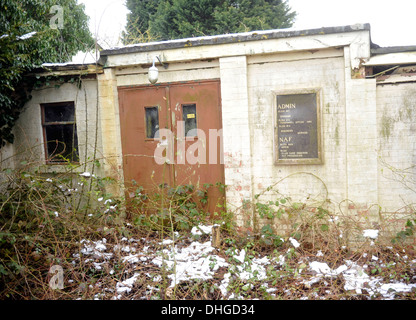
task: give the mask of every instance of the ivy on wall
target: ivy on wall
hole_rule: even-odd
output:
[[[26,75],[46,62],[68,62],[79,51],[87,51],[93,48],[94,41],[88,27],[88,17],[84,11],[84,6],[75,0],[2,0],[0,4],[0,148],[7,143],[13,143],[14,137],[12,130],[25,103],[31,98],[30,93],[35,85],[39,85],[39,81],[47,81],[46,78],[27,77]]]

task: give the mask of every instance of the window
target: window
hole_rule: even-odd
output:
[[[46,159],[48,163],[60,163],[68,161],[73,162],[79,162],[77,133],[75,119],[75,109],[74,102],[64,102],[60,103],[41,104],[42,114],[42,122],[45,145],[45,149]]]
[[[159,124],[158,111],[158,107],[146,107],[145,110],[146,131],[146,138],[151,139],[158,138],[159,136]]]
[[[192,137],[197,136],[197,129],[196,108],[196,104],[188,104],[182,106],[182,110],[183,118],[185,129],[185,136],[188,137]]]

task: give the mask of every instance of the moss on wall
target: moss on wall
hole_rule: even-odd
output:
[[[399,122],[406,123],[411,123],[416,121],[415,113],[414,111],[416,107],[416,89],[412,89],[406,91],[397,105],[388,104],[384,105],[383,114],[381,118],[381,122],[380,133],[382,137],[388,140],[390,137],[394,128],[395,124]],[[397,109],[397,112],[393,111]]]

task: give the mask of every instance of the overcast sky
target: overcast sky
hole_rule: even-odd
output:
[[[416,0],[288,0],[288,4],[298,13],[294,28],[306,29],[325,26],[336,26],[349,25],[357,23],[371,23],[371,38],[374,43],[383,46],[416,45]],[[104,47],[116,46],[126,22],[126,15],[128,11],[124,4],[126,0],[77,0],[86,5],[86,12],[90,17],[90,28],[93,33],[98,35],[101,44],[105,41]]]

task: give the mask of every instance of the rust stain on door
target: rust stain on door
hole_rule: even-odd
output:
[[[224,166],[222,162],[222,129],[220,89],[219,81],[205,81],[153,86],[131,87],[119,87],[121,136],[122,140],[124,178],[127,190],[135,188],[133,180],[146,191],[150,192],[162,184],[174,186],[191,184],[201,188],[207,184],[213,185],[208,190],[208,204],[206,210],[212,215],[220,210],[216,204],[224,205],[224,193],[216,185],[224,185]],[[167,159],[162,165],[159,161],[160,157],[155,158],[156,153]],[[162,132],[172,132],[171,139],[164,137]],[[160,153],[161,148],[165,148],[164,152]],[[169,143],[171,149],[166,148]]]

